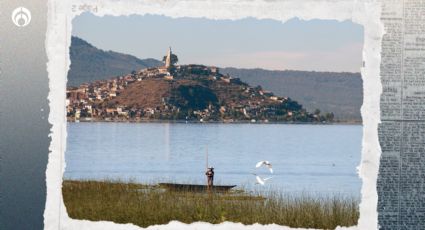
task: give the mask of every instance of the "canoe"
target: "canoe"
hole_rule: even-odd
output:
[[[188,184],[165,183],[164,183],[159,183],[160,187],[166,188],[167,189],[171,191],[184,191],[199,192],[203,192],[208,191],[208,187],[206,185]],[[217,192],[226,192],[230,190],[232,188],[237,186],[235,185],[215,185],[212,187],[212,191]]]

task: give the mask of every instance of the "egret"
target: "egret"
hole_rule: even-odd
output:
[[[256,168],[258,168],[262,166],[263,165],[264,165],[269,169],[272,174],[273,172],[273,171],[271,163],[268,161],[265,160],[261,161],[256,164]]]
[[[262,178],[259,176],[255,174],[252,174],[256,176],[256,182],[257,180],[256,184],[266,185],[265,184],[265,182],[273,177]]]

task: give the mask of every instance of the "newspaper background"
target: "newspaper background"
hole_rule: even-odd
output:
[[[424,193],[425,179],[425,0],[395,0],[383,2],[382,19],[386,33],[382,40],[381,78],[383,90],[381,97],[381,123],[379,127],[379,139],[382,151],[380,163],[378,182],[378,221],[381,229],[425,229],[425,197]]]
[[[203,17],[211,19],[238,19],[246,17],[266,18],[275,19],[283,22],[293,17],[307,20],[315,18],[322,19],[351,20],[365,27],[365,40],[363,52],[364,66],[361,71],[364,84],[364,99],[362,110],[364,129],[363,134],[362,161],[359,167],[359,175],[363,181],[359,223],[349,229],[377,229],[379,224],[382,229],[419,229],[424,228],[422,221],[424,214],[423,182],[424,158],[420,153],[424,150],[424,132],[423,117],[425,113],[423,88],[425,89],[423,51],[424,38],[419,35],[425,31],[424,14],[425,1],[419,0],[385,0],[381,1],[365,0],[354,0],[256,1],[179,1],[175,0],[161,1],[148,0],[132,1],[112,1],[78,0],[73,2],[49,0],[49,8],[47,40],[48,67],[50,83],[49,99],[51,110],[48,121],[53,125],[48,167],[46,172],[47,198],[45,216],[45,229],[141,229],[133,224],[117,224],[105,221],[97,222],[70,219],[63,204],[61,192],[62,175],[65,167],[64,156],[66,133],[66,126],[64,110],[66,75],[70,64],[68,50],[70,42],[71,20],[88,7],[79,7],[87,4],[95,15],[159,14],[174,17]],[[185,224],[177,222],[172,222],[167,225],[149,227],[149,229],[288,229],[287,227],[272,225],[261,226],[257,225],[246,226],[227,222],[217,225],[202,223]],[[382,43],[382,63],[380,68],[380,55],[383,30],[381,23],[381,10],[386,33]],[[379,140],[378,137],[378,123],[383,119],[379,127]],[[382,158],[380,162],[381,150],[379,143],[382,147]]]

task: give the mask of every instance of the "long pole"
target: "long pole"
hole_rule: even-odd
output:
[[[210,173],[209,172],[208,165],[208,145],[206,145],[206,169],[207,173]],[[211,190],[209,182],[210,178],[210,175],[208,174],[207,177],[207,188],[209,192]]]
[[[208,169],[208,145],[206,145],[206,169]]]

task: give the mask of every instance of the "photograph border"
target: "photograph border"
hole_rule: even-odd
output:
[[[44,216],[45,229],[143,229],[133,224],[119,224],[109,221],[92,221],[71,219],[68,215],[62,197],[62,178],[66,167],[64,153],[65,155],[67,133],[65,101],[66,79],[70,64],[69,48],[71,41],[72,19],[82,13],[89,11],[97,16],[113,16],[144,15],[148,14],[165,16],[175,18],[185,17],[213,19],[226,19],[235,20],[250,17],[258,19],[273,19],[283,23],[296,17],[302,20],[322,19],[343,21],[350,20],[364,27],[364,40],[362,56],[363,64],[360,70],[363,82],[363,103],[361,109],[363,128],[361,162],[357,168],[357,172],[362,181],[360,211],[360,216],[357,226],[347,227],[340,227],[336,229],[378,229],[378,223],[377,204],[378,200],[377,189],[377,180],[381,151],[378,138],[378,125],[380,121],[380,97],[382,90],[380,74],[381,44],[384,31],[384,26],[380,19],[381,15],[381,3],[369,0],[288,0],[284,1],[260,0],[160,0],[124,0],[120,1],[108,0],[100,1],[90,0],[64,1],[48,0],[48,26],[46,36],[46,51],[48,59],[47,67],[49,80],[49,93],[48,97],[50,109],[48,120],[52,126],[50,134],[51,139],[46,176],[47,195]],[[187,224],[172,220],[169,224],[151,226],[146,229],[291,229],[291,228],[274,224],[266,225],[245,225],[238,223],[226,222],[219,224],[213,224],[202,222]]]

